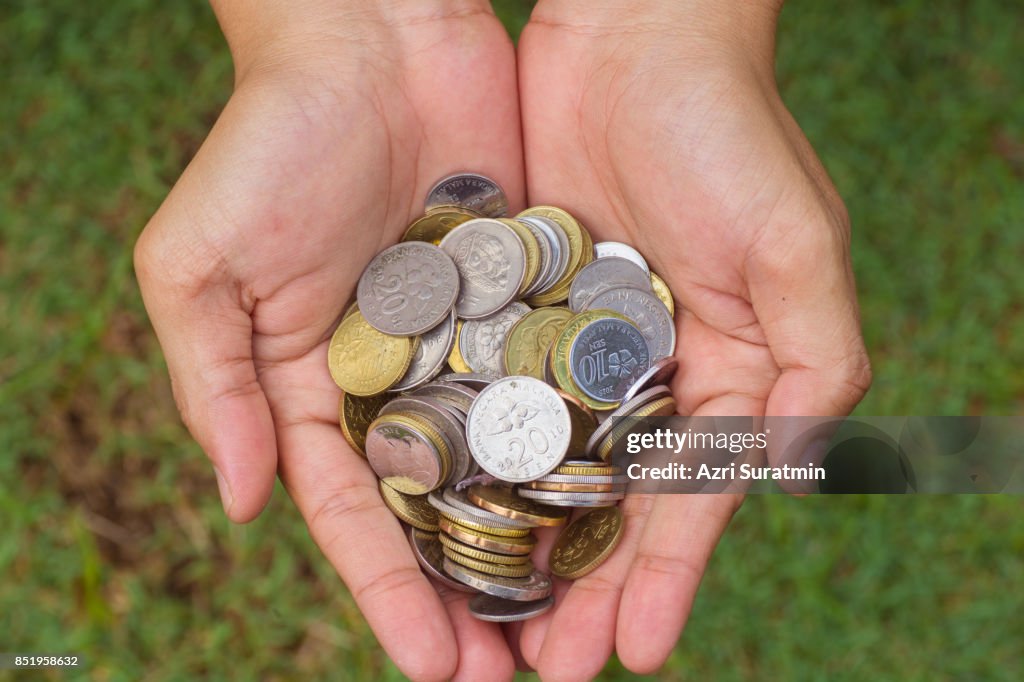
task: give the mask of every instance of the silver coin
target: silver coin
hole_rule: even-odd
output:
[[[612,503],[625,498],[625,491],[607,492],[590,492],[584,493],[537,490],[518,488],[517,492],[522,497],[557,505],[570,502],[575,506],[585,506],[585,503]]]
[[[649,275],[631,261],[620,257],[610,256],[592,261],[582,268],[573,280],[570,286],[568,302],[570,310],[579,313],[586,309],[586,305],[594,296],[608,289],[627,287],[648,291],[653,291]]]
[[[379,418],[373,424],[367,435],[365,449],[368,463],[378,477],[393,488],[400,492],[412,495],[423,494],[443,484],[442,476],[443,470],[440,453],[429,437],[418,427]]]
[[[515,301],[496,313],[485,318],[465,321],[462,326],[459,341],[459,347],[466,364],[475,372],[500,378],[505,375],[503,353],[507,335],[513,324],[532,310],[524,303]]]
[[[635,326],[619,318],[601,318],[584,326],[573,340],[569,350],[570,372],[573,380],[579,389],[596,400],[612,403],[620,401],[630,387],[650,366],[650,357],[646,340]]]
[[[569,448],[571,432],[570,415],[565,403],[554,389],[540,380],[528,377],[508,377],[497,381],[481,391],[468,413],[467,422],[467,438],[471,452],[482,470],[504,481],[521,482],[532,480],[550,472],[559,465]]]
[[[459,411],[463,416],[463,420],[478,392],[460,383],[451,381],[434,381],[413,391],[412,395],[417,396],[431,397],[441,401]]]
[[[446,487],[442,494],[443,500],[452,506],[471,515],[475,518],[486,519],[483,523],[487,525],[503,528],[507,525],[516,528],[526,529],[535,527],[535,525],[521,520],[503,516],[482,508],[472,502],[469,498],[465,489],[457,490],[453,487]]]
[[[616,475],[575,475],[550,473],[536,480],[538,482],[580,484],[599,484],[622,485],[629,482],[628,476],[622,474]]]
[[[629,245],[618,242],[607,241],[594,244],[594,251],[596,259],[611,257],[619,257],[624,258],[634,263],[644,271],[649,277],[651,273],[648,264],[642,255],[635,249]]]
[[[595,453],[598,446],[606,437],[610,435],[619,418],[626,417],[647,404],[665,397],[671,396],[673,392],[666,386],[658,385],[641,392],[633,397],[628,401],[624,401],[617,409],[610,413],[609,417],[600,424],[588,440],[584,451],[590,457]]]
[[[652,292],[627,287],[605,290],[592,298],[586,304],[586,309],[608,309],[621,313],[632,321],[647,341],[649,351],[652,361],[668,357],[674,353],[676,342],[676,331],[674,321],[662,302]]]
[[[476,590],[461,582],[455,580],[444,573],[443,566],[444,557],[441,544],[437,537],[437,533],[430,533],[414,528],[408,527],[408,536],[415,558],[422,568],[424,573],[451,589],[467,593],[475,593]]]
[[[540,253],[540,265],[534,280],[526,290],[522,292],[521,297],[525,298],[540,290],[545,281],[549,278],[552,271],[557,265],[554,259],[553,247],[545,233],[531,221],[516,218],[517,221],[530,231],[537,243]]]
[[[567,270],[571,256],[571,250],[568,237],[563,228],[556,221],[540,216],[520,216],[517,218],[536,227],[546,236],[553,253],[553,261],[551,271],[545,281],[538,285],[535,293],[541,293],[547,290],[563,277]]]
[[[494,377],[489,376],[477,373],[458,373],[455,372],[441,375],[435,379],[439,382],[456,383],[466,386],[475,391],[479,391],[489,385],[494,381]]]
[[[623,397],[623,404],[628,402],[642,391],[654,386],[666,386],[670,383],[676,372],[679,364],[677,359],[673,357],[664,357],[653,362],[648,370],[638,378]]]
[[[461,565],[445,557],[443,561],[443,570],[452,577],[480,591],[498,597],[518,601],[536,601],[548,597],[552,590],[552,584],[549,578],[539,571],[535,571],[529,576],[525,578],[509,578],[486,574]]]
[[[472,456],[469,451],[465,436],[464,422],[461,421],[437,400],[424,396],[410,396],[393,399],[381,408],[379,415],[402,413],[409,413],[421,417],[431,424],[441,435],[451,454],[452,465],[446,481],[459,480],[467,475],[472,463]]]
[[[459,280],[458,296],[455,305],[458,316],[464,319],[477,319],[491,315],[503,308],[515,299],[522,285],[526,267],[526,257],[525,248],[518,236],[510,227],[496,220],[488,219],[473,219],[458,226],[442,239],[439,247],[452,258],[457,268]]]
[[[496,182],[485,176],[474,173],[460,173],[445,177],[434,185],[428,193],[425,203],[425,210],[430,211],[445,205],[454,205],[470,209],[489,217],[496,218],[506,215],[508,208],[508,201],[502,189]]]
[[[420,343],[405,375],[396,385],[389,389],[390,392],[402,392],[414,389],[428,382],[438,374],[445,366],[446,361],[452,350],[455,341],[456,317],[453,309],[446,320],[420,337]]]
[[[379,253],[364,270],[357,285],[357,300],[359,308],[369,324],[385,334],[408,336],[422,334],[444,322],[458,297],[460,284],[460,274],[450,256],[433,244],[412,241],[399,243]]]
[[[551,609],[554,603],[552,595],[540,600],[527,602],[503,599],[486,594],[478,594],[469,600],[469,610],[471,615],[480,620],[492,622],[512,622],[526,620],[540,615]]]
[[[427,498],[430,505],[437,509],[440,514],[458,523],[459,521],[472,522],[512,530],[522,530],[523,525],[512,525],[511,520],[503,517],[498,517],[501,521],[493,521],[488,517],[478,514],[475,510],[459,508],[451,504],[441,495],[435,491],[431,491]],[[515,522],[520,524],[523,522]]]

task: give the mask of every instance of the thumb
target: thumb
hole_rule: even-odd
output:
[[[772,464],[821,464],[829,434],[817,429],[809,431],[800,421],[774,418],[796,416],[845,416],[855,407],[871,384],[871,368],[861,335],[855,287],[848,251],[848,229],[823,216],[816,221],[804,218],[796,225],[783,225],[771,233],[786,236],[752,253],[748,265],[751,300],[780,374],[769,394],[766,406],[769,458]]]
[[[199,216],[190,211],[180,216],[173,198],[163,206],[140,237],[135,249],[135,266],[143,298],[166,358],[174,394],[183,421],[213,463],[225,513],[235,522],[247,522],[258,516],[272,493],[277,463],[274,427],[268,403],[257,377],[252,355],[252,319],[244,308],[241,287],[229,274],[227,266],[191,227]]]

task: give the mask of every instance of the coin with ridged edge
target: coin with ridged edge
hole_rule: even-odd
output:
[[[383,481],[379,481],[379,487],[384,504],[401,520],[424,531],[435,532],[439,531],[438,520],[439,516],[436,510],[426,500],[424,496],[407,495],[392,488]]]
[[[650,276],[650,269],[645,259],[637,250],[630,246],[620,242],[606,241],[594,244],[595,259],[599,259],[609,257],[620,257],[634,263]]]
[[[566,308],[550,307],[531,311],[518,319],[506,334],[502,360],[506,375],[529,376],[543,381],[543,370],[547,352],[560,330],[573,317],[573,313]]]
[[[366,444],[367,459],[377,476],[394,489],[410,495],[424,494],[442,485],[445,479],[445,466],[443,459],[451,455],[442,451],[445,447],[439,435],[421,422],[405,415],[388,415],[377,419],[369,427]]]
[[[483,573],[458,564],[445,557],[443,564],[444,570],[454,578],[487,594],[517,601],[534,601],[545,598],[551,594],[552,584],[549,578],[538,570],[523,578],[510,578]]]
[[[370,325],[385,334],[405,336],[421,334],[441,324],[449,315],[459,294],[460,278],[456,263],[440,247],[424,242],[401,242],[386,249],[374,257],[363,272],[357,286],[357,300],[360,310]]]
[[[488,551],[460,542],[447,533],[440,533],[439,538],[442,545],[452,552],[471,557],[478,560],[492,563],[512,565],[523,565],[529,562],[530,558],[528,554],[507,554]]]
[[[444,488],[442,495],[443,500],[454,507],[471,515],[482,522],[488,524],[494,524],[500,527],[508,526],[520,528],[531,528],[535,525],[525,520],[495,513],[474,503],[468,495],[468,490],[459,490],[453,487]]]
[[[656,360],[671,356],[674,352],[676,344],[676,333],[674,320],[663,305],[653,293],[633,288],[626,287],[605,290],[591,299],[587,304],[587,308],[608,309],[615,310],[630,319],[646,340],[651,359]]]
[[[522,498],[511,488],[500,486],[492,486],[474,485],[468,489],[468,498],[475,504],[496,514],[512,519],[523,521],[538,526],[559,526],[565,524],[568,514],[564,509],[551,507]]]
[[[675,305],[673,296],[671,290],[663,278],[652,272],[650,277],[653,292],[668,311],[670,315],[674,317],[675,313]]]
[[[554,604],[554,598],[550,596],[539,600],[526,602],[503,599],[486,594],[478,594],[469,600],[469,610],[472,616],[480,620],[491,622],[502,623],[521,621],[539,616],[551,609]]]
[[[459,317],[466,320],[486,317],[502,309],[515,299],[522,285],[526,268],[526,255],[525,248],[516,233],[506,225],[494,219],[474,219],[458,226],[441,241],[440,247],[455,263],[459,277],[458,297],[455,302],[456,310]]]
[[[459,348],[465,362],[475,372],[500,377],[505,375],[504,366],[504,350],[507,337],[514,324],[532,311],[526,304],[517,301],[511,303],[501,310],[487,317],[464,322],[460,331]]]
[[[337,385],[346,392],[358,396],[370,396],[384,392],[400,380],[409,367],[419,342],[418,338],[391,336],[374,329],[358,309],[343,319],[331,339],[328,351],[328,364],[331,375]]]
[[[382,407],[387,403],[388,399],[384,394],[362,397],[343,392],[339,400],[339,423],[344,437],[351,447],[361,455],[365,457],[365,443],[367,430],[370,424],[378,415]]]
[[[461,592],[472,593],[477,591],[464,583],[453,579],[444,573],[443,566],[444,557],[441,544],[438,539],[438,534],[427,532],[411,527],[408,530],[408,536],[413,553],[425,574],[450,588]]]
[[[427,383],[442,371],[454,345],[456,321],[454,310],[452,310],[448,317],[440,324],[420,336],[420,343],[414,355],[409,368],[401,380],[388,390],[393,392],[408,391]]]
[[[425,203],[425,208],[428,212],[441,206],[452,205],[466,208],[492,218],[504,216],[508,208],[508,200],[499,184],[493,180],[480,174],[467,172],[454,174],[441,179],[429,190]]]
[[[649,275],[632,262],[620,257],[607,257],[595,260],[582,269],[572,282],[569,293],[569,308],[575,312],[581,312],[586,309],[589,301],[598,294],[608,289],[627,287],[650,291],[652,289]]]
[[[574,521],[557,538],[552,548],[548,563],[552,573],[560,578],[577,579],[593,571],[605,561],[620,541],[623,531],[623,517],[621,512],[616,506],[592,511]]]
[[[523,578],[528,576],[536,569],[528,557],[526,563],[517,565],[511,564],[501,564],[482,561],[455,551],[447,547],[442,547],[445,557],[461,565],[489,575],[511,578]]]
[[[472,545],[488,551],[510,554],[530,554],[536,543],[535,537],[531,535],[519,537],[511,537],[499,536],[469,528],[442,516],[438,521],[441,531],[466,544]]]
[[[469,220],[483,216],[477,212],[455,206],[448,205],[429,211],[410,225],[403,236],[402,241],[419,241],[428,242],[437,246],[446,234],[459,225]]]
[[[529,481],[550,472],[561,462],[567,452],[570,440],[570,417],[565,403],[552,387],[539,380],[528,377],[509,377],[494,382],[482,390],[473,404],[467,417],[467,438],[470,449],[482,470],[500,479],[511,482]]]
[[[569,351],[570,372],[575,386],[588,396],[596,400],[618,403],[636,379],[650,367],[651,358],[646,340],[634,325],[621,319],[607,318],[595,320],[583,327],[572,341]]]

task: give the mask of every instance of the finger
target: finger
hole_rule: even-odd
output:
[[[308,525],[312,537],[348,587],[383,648],[404,674],[416,680],[448,680],[456,670],[458,659],[455,637],[448,614],[434,589],[421,572],[398,521],[384,505],[377,488],[377,480],[365,462],[347,446],[326,407],[323,415],[294,413],[277,419],[281,456],[280,477]],[[307,394],[304,405],[329,405],[331,399],[317,400]],[[324,354],[312,351],[308,361],[320,363]],[[283,385],[288,382],[272,373],[266,380]],[[328,377],[321,391],[335,394]],[[296,369],[297,376],[309,375]]]
[[[654,495],[629,495],[620,505],[624,518],[623,534],[618,546],[609,558],[594,571],[573,582],[560,600],[560,605],[550,621],[537,661],[537,670],[543,680],[592,680],[600,673],[614,649],[616,621],[622,589],[639,545],[645,520],[654,503]]]
[[[230,274],[198,237],[188,235],[174,241],[152,237],[161,234],[159,222],[174,226],[176,219],[163,210],[136,245],[136,270],[145,303],[166,358],[175,399],[184,422],[213,464],[225,512],[235,522],[246,522],[256,517],[267,503],[273,488],[277,459],[273,422],[266,398],[257,377],[252,356],[252,322],[248,312],[242,308],[240,290],[232,283]]]
[[[453,682],[472,682],[483,679],[499,681],[513,679],[515,674],[515,662],[501,627],[497,624],[485,622],[474,618],[469,611],[468,603],[471,596],[435,583],[438,592],[450,618],[458,648],[458,665],[452,678]]]
[[[855,288],[849,260],[845,225],[837,225],[821,209],[793,218],[800,224],[772,230],[773,234],[786,234],[777,241],[760,243],[752,254],[748,266],[751,300],[774,358],[781,372],[768,398],[766,412],[770,416],[813,416],[844,415],[850,412],[869,387],[871,379],[870,366],[861,335]],[[779,443],[792,441],[792,421],[773,427],[769,442],[769,459],[775,464],[781,464]],[[809,452],[796,455],[803,461]]]
[[[617,616],[615,644],[620,661],[630,670],[639,674],[651,674],[663,665],[679,638],[689,613],[708,559],[742,498],[734,495],[684,495],[662,494],[657,497],[643,532],[624,587]]]
[[[661,667],[676,644],[684,627],[708,559],[732,516],[742,501],[742,496],[727,494],[657,494],[624,587],[616,627],[616,647],[621,663],[637,674],[651,673]],[[683,412],[695,417],[714,416],[758,416],[764,412],[764,397],[771,382],[773,366],[762,347],[732,337],[715,339],[714,331],[693,317],[684,317],[681,323],[684,357],[692,371],[678,376],[676,395],[685,396]],[[706,377],[697,367],[715,365],[715,354],[724,350],[733,354],[731,361],[721,364],[750,378],[750,383],[730,381],[730,370]]]

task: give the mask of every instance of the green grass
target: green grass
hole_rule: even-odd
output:
[[[138,296],[129,261],[133,240],[199,144],[231,90],[231,65],[211,12],[204,3],[124,0],[102,6],[56,0],[8,5],[0,15],[0,56],[5,82],[0,117],[0,463],[0,651],[78,651],[90,657],[88,678],[101,680],[334,677],[398,679],[335,575],[313,546],[296,512],[280,488],[260,520],[241,528],[223,520],[209,466],[176,418],[159,354]],[[1024,71],[1019,66],[1024,29],[1017,6],[1008,2],[825,3],[793,0],[783,14],[778,71],[783,94],[847,200],[854,226],[853,251],[868,344],[877,379],[859,414],[1024,413],[1024,279],[1019,274],[1024,248]],[[871,497],[765,498],[747,500],[712,561],[688,628],[664,675],[672,679],[1020,679],[1019,594],[1024,573],[1024,520],[1019,499],[995,497],[875,498]],[[521,1],[503,0],[495,6],[513,27],[521,26],[529,10]],[[608,679],[628,677],[612,663]]]

